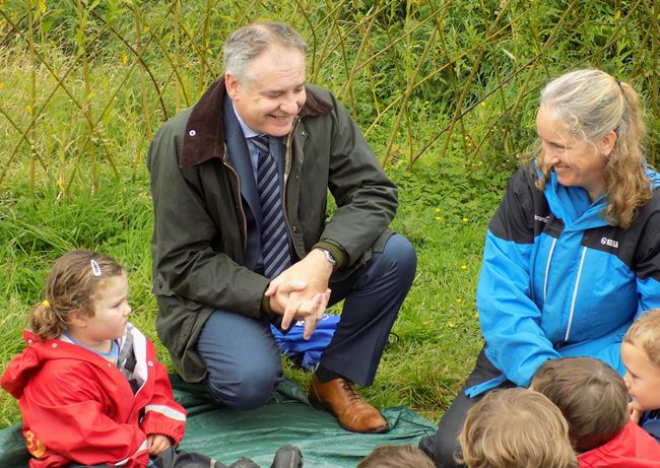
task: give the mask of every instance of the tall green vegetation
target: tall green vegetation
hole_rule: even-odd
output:
[[[353,114],[385,166],[400,188],[401,207],[394,227],[412,240],[420,257],[417,279],[394,330],[399,338],[388,348],[375,386],[365,391],[378,405],[410,405],[434,420],[447,407],[472,364],[481,344],[473,297],[487,221],[498,201],[504,183],[536,137],[534,120],[539,89],[548,79],[570,69],[596,66],[632,83],[645,99],[649,118],[648,159],[657,164],[660,132],[659,88],[660,0],[555,1],[421,0],[172,1],[142,0],[0,0],[0,298],[1,368],[23,346],[20,333],[31,305],[38,302],[50,261],[69,249],[92,248],[114,255],[129,268],[134,321],[154,339],[155,303],[151,295],[149,245],[152,217],[144,159],[151,137],[163,121],[196,102],[208,85],[222,74],[222,44],[231,31],[256,19],[287,21],[309,41],[308,81],[330,88]],[[2,392],[3,426],[19,420],[14,401]],[[309,377],[291,368],[287,373],[304,384]],[[167,361],[167,353],[160,347],[160,357]]]
[[[222,73],[221,45],[229,32],[254,19],[287,20],[300,30],[310,45],[309,80],[331,88],[357,117],[368,137],[380,146],[382,162],[405,161],[410,167],[421,158],[444,159],[450,151],[468,160],[509,167],[513,156],[522,154],[534,137],[533,116],[539,85],[569,68],[594,66],[631,81],[647,98],[653,143],[657,140],[659,115],[657,97],[660,82],[658,60],[660,2],[645,0],[594,2],[583,0],[528,1],[420,0],[335,1],[299,0],[295,2],[255,1],[248,2],[104,0],[18,0],[0,5],[0,50],[2,91],[0,128],[6,139],[0,150],[0,184],[26,173],[32,187],[44,179],[66,191],[89,171],[92,177],[91,189],[96,189],[100,170],[109,169],[122,181],[142,162],[145,147],[158,124],[184,107],[192,105],[208,85]],[[649,145],[649,159],[656,162],[658,152],[655,144]]]

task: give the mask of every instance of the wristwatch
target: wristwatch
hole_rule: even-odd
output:
[[[337,261],[333,256],[329,250],[320,248],[317,250],[319,250],[324,253],[325,257],[328,262],[332,264],[333,268],[334,267],[337,265]]]

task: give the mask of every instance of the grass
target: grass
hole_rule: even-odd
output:
[[[469,173],[460,159],[443,168],[434,163],[422,163],[411,172],[403,165],[387,169],[400,188],[400,210],[393,227],[412,241],[417,250],[419,262],[416,279],[393,330],[400,339],[388,346],[374,385],[362,391],[379,406],[409,406],[435,421],[451,401],[472,365],[480,346],[480,337],[474,303],[474,293],[487,221],[499,196],[497,187],[490,187],[486,193],[469,181]],[[134,175],[135,182],[119,190],[110,178],[100,185],[96,195],[80,195],[57,200],[57,191],[47,189],[31,194],[24,184],[4,193],[0,205],[0,242],[1,248],[0,284],[7,299],[0,306],[1,369],[23,346],[21,334],[31,306],[39,301],[50,262],[66,251],[76,248],[93,248],[114,256],[129,269],[130,298],[134,311],[133,321],[155,341],[155,302],[150,292],[150,267],[149,244],[153,222],[146,169],[139,167]],[[3,391],[0,395],[1,425],[5,426],[19,422],[16,401]],[[305,386],[310,377],[285,359],[286,374]],[[170,363],[167,351],[159,344],[159,359]]]
[[[595,66],[633,83],[647,105],[649,119],[648,160],[657,163],[660,126],[658,57],[660,0],[594,2],[589,0],[525,1],[345,0],[249,1],[249,8],[240,2],[122,1],[85,2],[63,1],[0,2],[0,196],[0,291],[5,299],[0,305],[0,369],[22,348],[21,332],[32,304],[38,303],[50,263],[62,253],[75,248],[89,248],[112,254],[128,268],[135,323],[155,341],[155,301],[151,294],[149,243],[153,221],[144,158],[150,139],[163,120],[197,100],[207,85],[221,74],[221,47],[229,31],[257,19],[291,21],[309,43],[308,80],[331,89],[352,113],[400,191],[400,210],[392,226],[411,240],[418,252],[418,274],[393,330],[400,339],[387,348],[374,385],[361,391],[379,406],[408,405],[436,422],[459,390],[481,346],[474,296],[487,224],[498,203],[505,182],[533,137],[538,90],[548,78],[569,69]],[[0,391],[1,427],[20,420],[15,400]],[[310,377],[285,361],[286,374],[305,386]],[[169,362],[167,351],[157,343],[161,360]]]

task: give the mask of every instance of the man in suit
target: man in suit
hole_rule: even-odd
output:
[[[162,341],[168,348],[178,371],[187,382],[206,380],[211,394],[224,405],[245,410],[265,403],[283,377],[279,353],[270,329],[271,322],[285,331],[295,319],[305,321],[305,336],[310,337],[326,306],[344,300],[341,320],[312,380],[309,393],[311,402],[334,413],[342,427],[358,432],[386,432],[387,420],[356,393],[352,384],[371,385],[392,325],[413,280],[417,258],[408,240],[388,229],[397,209],[397,192],[351,117],[328,90],[305,83],[305,42],[293,28],[279,23],[255,23],[234,32],[224,46],[224,75],[213,84],[196,104],[164,124],[153,139],[148,156],[155,221],[152,244],[153,286],[159,307],[157,330]],[[326,215],[328,189],[338,208],[328,219]]]

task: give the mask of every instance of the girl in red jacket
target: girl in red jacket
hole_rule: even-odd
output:
[[[48,279],[45,300],[33,310],[30,320],[31,330],[24,333],[27,346],[9,365],[2,376],[2,387],[18,399],[23,419],[23,432],[31,455],[30,468],[53,468],[74,465],[108,465],[136,468],[148,466],[150,456],[156,457],[180,441],[183,436],[186,417],[185,410],[174,400],[166,369],[156,358],[154,346],[142,333],[128,322],[131,309],[127,301],[128,284],[125,270],[113,259],[101,254],[85,251],[76,251],[64,255],[55,262]]]

